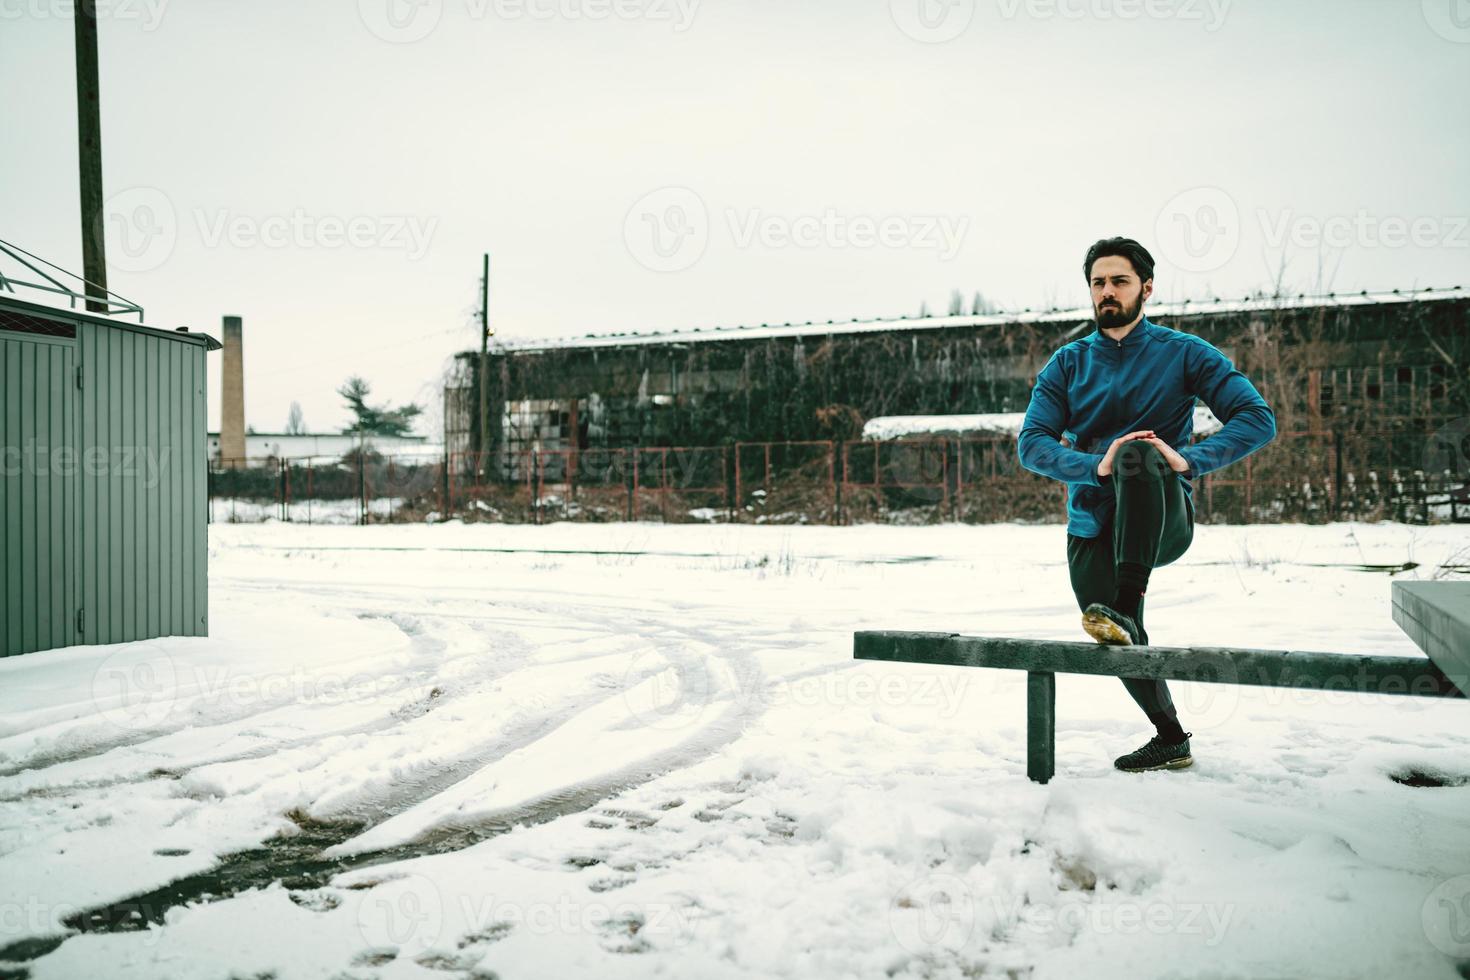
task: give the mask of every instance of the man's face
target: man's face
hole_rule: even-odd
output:
[[[1100,328],[1125,327],[1140,319],[1144,302],[1152,293],[1152,280],[1141,282],[1130,261],[1122,256],[1103,256],[1094,261],[1090,281],[1091,294],[1095,317]]]

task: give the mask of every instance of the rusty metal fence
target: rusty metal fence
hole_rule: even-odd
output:
[[[442,456],[405,454],[386,456],[370,453],[362,456],[281,458],[271,457],[211,460],[208,478],[208,515],[210,522],[254,523],[274,520],[310,524],[357,524],[391,522],[422,522],[443,514],[446,499],[443,489],[444,466]]]
[[[530,450],[492,455],[394,456],[216,461],[210,468],[209,511],[211,521],[329,523],[431,522],[453,519],[529,523],[568,521],[738,522],[788,524],[1059,522],[1065,519],[1066,487],[1021,468],[1013,437],[938,438],[877,442],[796,442],[740,443],[717,447],[656,447]],[[1283,432],[1264,449],[1233,466],[1201,477],[1193,486],[1197,521],[1204,523],[1321,522],[1331,520],[1388,520],[1412,523],[1470,522],[1470,476],[1462,465],[1426,472],[1424,438],[1403,433]]]

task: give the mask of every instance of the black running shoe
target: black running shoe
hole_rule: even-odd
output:
[[[1088,605],[1082,617],[1082,627],[1098,642],[1116,645],[1147,645],[1147,636],[1134,618],[1121,613],[1104,604],[1095,602]]]
[[[1115,759],[1115,767],[1125,772],[1139,772],[1156,770],[1185,768],[1192,764],[1189,741],[1190,732],[1186,732],[1184,740],[1176,743],[1167,743],[1157,734],[1140,748]]]

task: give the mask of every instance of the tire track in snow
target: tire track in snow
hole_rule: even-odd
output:
[[[168,716],[180,715],[180,725],[152,727],[113,738],[93,740],[70,750],[47,753],[43,752],[23,757],[20,761],[0,768],[0,778],[12,777],[29,771],[40,772],[65,764],[96,758],[116,750],[136,747],[176,736],[231,726],[244,726],[280,710],[299,710],[299,705],[287,698],[266,701],[256,710],[238,712],[203,725],[187,724],[187,716],[191,707],[209,694],[197,694],[171,708]],[[386,698],[422,686],[423,679],[435,669],[432,659],[444,646],[442,641],[410,630],[390,616],[371,613],[360,618],[384,618],[404,635],[414,653],[413,661],[422,665],[414,673],[406,673],[400,683],[378,695]],[[277,743],[259,750],[197,763],[190,767],[249,758],[333,736],[371,732],[384,723],[375,722],[360,726],[351,726],[317,733],[292,742]],[[119,779],[97,781],[90,785],[105,786],[136,780]],[[62,729],[63,739],[67,733],[63,726],[77,719],[69,719],[46,727]],[[90,784],[83,782],[52,787],[58,789]]]
[[[300,833],[267,841],[261,848],[229,855],[209,871],[70,917],[65,925],[79,932],[133,930],[161,921],[168,908],[191,902],[214,901],[282,879],[293,889],[319,888],[343,871],[461,849],[502,833],[518,823],[541,823],[590,808],[623,791],[702,760],[739,737],[757,709],[741,692],[759,689],[761,672],[753,654],[737,642],[728,652],[714,655],[725,662],[738,682],[731,688],[706,693],[707,703],[730,702],[717,718],[666,750],[550,792],[522,805],[491,814],[466,825],[439,827],[408,842],[346,856],[327,857],[329,850],[425,799],[429,799],[518,747],[530,747],[596,704],[627,694],[628,690],[663,671],[655,668],[624,674],[623,684],[602,696],[583,699],[552,717],[534,720],[491,746],[481,746],[451,771],[416,785],[408,794],[396,791],[392,799],[366,802],[348,818],[323,821],[299,815]],[[684,652],[689,639],[717,649],[730,643],[726,637],[668,627],[665,621],[651,616],[633,617],[640,627],[631,639],[633,648],[651,643],[682,676],[709,675],[702,654]],[[67,937],[23,940],[0,951],[0,956],[28,960],[46,954]],[[620,616],[606,617],[599,624],[606,635],[623,635],[629,624],[625,609]],[[552,663],[562,664],[617,655],[603,652]],[[516,669],[501,673],[501,679],[514,677]]]

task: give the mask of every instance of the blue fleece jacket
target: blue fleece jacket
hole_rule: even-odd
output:
[[[1025,469],[1067,483],[1067,532],[1082,537],[1095,537],[1110,521],[1116,505],[1111,479],[1098,477],[1097,468],[1113,440],[1134,430],[1151,429],[1191,465],[1181,476],[1192,508],[1192,479],[1236,462],[1265,445],[1276,435],[1275,415],[1257,390],[1219,349],[1199,337],[1156,324],[1144,318],[1119,342],[1097,329],[1057,350],[1039,373],[1018,439],[1019,459]],[[1196,396],[1224,423],[1223,428],[1196,445],[1190,445]],[[1060,445],[1064,435],[1070,446]]]

